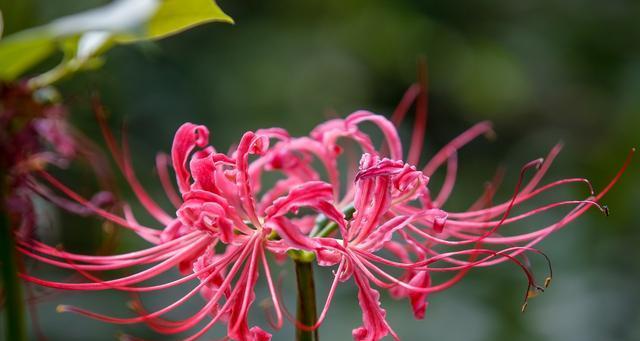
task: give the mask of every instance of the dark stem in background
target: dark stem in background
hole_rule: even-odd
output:
[[[313,273],[313,263],[305,260],[294,260],[296,270],[297,290],[297,321],[304,325],[311,326],[315,324],[317,319],[315,288]],[[296,327],[296,341],[319,341],[317,329],[310,331]]]
[[[24,316],[23,297],[19,278],[18,277],[17,256],[14,241],[14,237],[7,210],[5,206],[5,201],[8,191],[5,180],[6,173],[3,171],[0,175],[0,208],[0,259],[3,282],[3,287],[5,302],[6,330],[6,340],[17,341],[27,340]]]

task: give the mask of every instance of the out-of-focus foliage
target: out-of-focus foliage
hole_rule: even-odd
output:
[[[196,25],[212,21],[233,22],[233,20],[220,9],[214,1],[208,0],[118,0],[98,8],[56,19],[48,24],[29,29],[4,38],[0,42],[0,79],[7,81],[14,79],[43,60],[58,49],[62,50],[64,54],[63,60],[57,67],[35,81],[35,87],[46,85],[74,71],[95,66],[99,63],[96,58],[110,48],[113,44],[158,39],[177,33]]]
[[[111,113],[113,128],[126,120],[134,164],[147,188],[161,201],[162,195],[152,168],[155,151],[168,151],[176,128],[185,120],[209,125],[213,144],[221,150],[236,142],[244,131],[269,126],[281,126],[296,134],[306,134],[313,125],[334,114],[343,115],[357,109],[367,109],[389,115],[405,89],[415,80],[415,57],[425,55],[429,64],[430,112],[424,161],[454,136],[479,120],[492,119],[498,136],[494,142],[477,141],[460,152],[459,179],[449,209],[464,209],[474,201],[500,164],[508,170],[498,200],[511,196],[521,164],[546,154],[553,144],[563,139],[566,146],[549,172],[549,180],[580,175],[592,179],[597,190],[602,188],[618,168],[630,147],[640,145],[640,28],[640,2],[631,0],[525,1],[470,0],[466,1],[371,1],[221,0],[220,5],[237,21],[236,25],[206,25],[161,41],[111,49],[104,67],[60,83],[62,94],[74,100],[74,121],[90,135],[99,136],[86,100],[90,91],[99,91]],[[640,247],[640,162],[636,160],[621,181],[603,201],[612,210],[609,218],[593,210],[540,245],[554,263],[554,282],[544,294],[531,301],[526,314],[519,314],[524,281],[512,268],[472,272],[455,288],[432,296],[424,321],[413,321],[408,305],[381,297],[391,323],[404,340],[638,340],[640,336]],[[163,338],[143,327],[110,325],[54,311],[59,302],[99,308],[101,312],[125,316],[127,294],[93,294],[55,296],[39,305],[40,323],[49,339],[111,340],[121,331],[148,339]],[[7,34],[106,3],[101,0],[0,0]],[[319,332],[324,340],[346,340],[360,318],[354,289],[339,289],[328,319]],[[71,249],[86,249],[89,242],[85,220],[62,218],[55,220],[65,229],[44,229],[47,240],[62,240]],[[285,299],[290,309],[294,304],[291,282],[292,268],[283,276]],[[587,196],[583,187],[567,187],[566,198]],[[131,250],[140,246],[124,232],[121,249]],[[274,335],[274,340],[291,340],[292,331],[289,325]],[[168,301],[168,297],[143,297],[154,308]],[[265,317],[258,313],[251,317],[266,326]],[[534,271],[544,271],[544,265],[534,262]],[[318,291],[324,295],[327,283],[320,282]],[[212,340],[221,337],[219,330],[209,335]],[[404,125],[404,137],[409,137],[410,125]],[[435,177],[430,184],[437,187],[441,180]],[[152,219],[139,218],[153,226]],[[527,229],[527,223],[512,228]],[[320,272],[318,279],[332,275]],[[192,309],[199,305],[196,297]]]

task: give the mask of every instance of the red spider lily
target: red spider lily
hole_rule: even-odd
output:
[[[236,148],[221,154],[208,144],[209,131],[203,126],[186,123],[176,133],[170,157],[179,193],[172,187],[167,169],[169,158],[162,155],[157,158],[160,179],[176,209],[175,215],[167,213],[145,192],[134,174],[126,141],[119,147],[107,129],[103,131],[117,163],[142,204],[164,228],[160,230],[141,225],[126,205],[122,217],[106,211],[82,197],[47,173],[41,172],[42,177],[70,198],[108,220],[132,231],[154,245],[144,250],[112,256],[90,256],[70,253],[39,243],[20,243],[20,249],[26,255],[48,264],[80,272],[88,281],[79,283],[55,282],[24,274],[23,278],[45,286],[71,290],[119,290],[133,293],[154,292],[195,281],[199,284],[174,302],[157,311],[147,311],[137,297],[132,306],[139,316],[128,318],[112,317],[70,306],[60,306],[59,311],[69,311],[116,324],[145,323],[158,332],[169,334],[193,331],[187,339],[197,339],[218,323],[226,323],[228,337],[235,340],[268,340],[272,336],[258,327],[248,327],[247,315],[255,298],[254,288],[263,270],[277,317],[275,328],[281,326],[285,310],[275,288],[267,258],[267,252],[279,256],[305,254],[322,266],[338,266],[326,302],[316,324],[307,327],[296,321],[297,328],[317,329],[326,316],[338,283],[354,278],[363,315],[363,326],[352,331],[355,340],[379,340],[389,334],[399,339],[387,322],[375,287],[386,289],[395,297],[408,297],[417,318],[424,317],[427,295],[450,287],[462,279],[470,269],[511,261],[522,269],[528,284],[526,299],[549,285],[549,279],[539,285],[524,253],[543,254],[533,247],[549,234],[567,225],[592,206],[608,211],[597,202],[618,180],[629,160],[604,190],[595,195],[587,179],[572,178],[539,185],[560,149],[557,145],[545,159],[536,160],[524,165],[512,199],[495,205],[491,204],[497,185],[489,187],[478,202],[465,212],[449,212],[443,208],[454,186],[457,169],[457,151],[478,136],[492,132],[486,121],[472,127],[443,148],[421,169],[416,167],[421,152],[420,141],[414,141],[406,163],[396,126],[386,118],[359,110],[344,119],[334,119],[321,124],[306,137],[291,137],[284,129],[274,128],[244,133]],[[510,215],[513,208],[557,187],[580,182],[589,185],[590,195],[583,200],[553,202],[514,216]],[[526,233],[503,235],[502,228],[561,205],[572,209],[557,223]],[[354,141],[362,155],[358,170],[353,163],[347,172],[346,189],[341,190],[342,175],[339,166],[343,153],[342,140]],[[198,293],[205,299],[202,308],[190,316],[177,321],[165,319],[164,315],[192,298]],[[428,188],[429,177],[446,163],[447,173],[441,189],[434,197]],[[177,266],[183,274],[180,278],[163,284],[145,285],[146,281]],[[153,264],[131,275],[108,280],[94,273]],[[377,147],[360,126],[370,122],[380,129],[386,139],[383,147]],[[408,91],[393,119],[398,125],[409,105],[421,91],[418,85]],[[415,136],[423,137],[426,117],[425,101],[419,100]],[[267,188],[263,188],[264,172],[280,173],[281,178]],[[436,284],[431,275],[439,272],[452,273],[451,278]],[[523,186],[525,173],[535,168],[534,176]]]
[[[46,96],[39,94],[54,90],[48,89],[40,89],[37,94],[24,83],[0,84],[0,167],[3,171],[3,177],[0,181],[6,182],[7,193],[3,193],[6,206],[18,237],[24,240],[33,239],[36,220],[35,211],[32,200],[34,188],[38,187],[37,191],[55,201],[58,206],[77,214],[85,214],[87,210],[77,204],[55,196],[38,184],[32,174],[51,165],[64,168],[75,158],[84,159],[94,166],[94,171],[104,187],[109,187],[105,180],[110,177],[105,172],[106,166],[92,143],[68,124],[66,108],[61,104],[41,98]],[[100,192],[92,200],[96,205],[103,206],[113,201],[108,192]]]
[[[36,237],[37,214],[34,202],[36,196],[41,195],[55,202],[57,206],[75,214],[86,215],[92,213],[83,206],[55,195],[40,183],[34,173],[51,166],[65,168],[73,161],[78,160],[87,162],[91,165],[99,183],[104,188],[110,187],[110,176],[102,156],[94,145],[80,133],[71,127],[67,119],[68,114],[66,108],[56,100],[56,93],[54,89],[46,88],[35,90],[29,88],[25,82],[0,83],[0,209],[3,221],[9,221],[5,229],[5,223],[0,231],[3,251],[2,264],[4,269],[3,286],[0,290],[0,304],[6,308],[8,319],[8,336],[13,333],[12,329],[20,329],[21,309],[19,280],[13,268],[23,268],[23,264],[15,256],[14,240],[31,243]],[[36,293],[28,284],[25,288],[32,325],[39,339],[43,339],[38,324],[38,317],[33,305],[45,295]],[[96,206],[106,206],[114,201],[110,192],[99,192],[91,200]]]

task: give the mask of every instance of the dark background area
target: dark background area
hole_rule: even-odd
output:
[[[212,144],[222,150],[239,139],[244,131],[280,125],[295,135],[303,135],[330,115],[344,115],[361,108],[389,116],[405,90],[416,80],[416,61],[421,54],[427,58],[429,78],[429,117],[423,162],[451,139],[478,121],[492,120],[498,137],[494,141],[477,140],[460,153],[459,179],[448,209],[463,209],[474,201],[499,165],[508,169],[499,199],[508,199],[522,164],[545,155],[554,144],[563,140],[565,147],[544,183],[561,178],[588,177],[597,190],[603,188],[618,170],[631,147],[637,146],[640,138],[640,3],[636,1],[338,1],[223,1],[219,5],[236,20],[236,25],[208,24],[161,41],[117,47],[106,55],[106,64],[99,70],[79,74],[59,84],[75,125],[91,136],[100,136],[89,106],[89,93],[98,91],[111,114],[110,123],[116,131],[125,121],[137,171],[151,192],[160,198],[162,191],[152,170],[156,151],[169,151],[175,129],[185,120],[208,125],[212,133]],[[382,300],[390,323],[404,340],[640,340],[640,225],[640,161],[636,160],[618,185],[603,200],[612,211],[608,218],[593,210],[539,245],[553,259],[555,280],[545,294],[532,300],[525,315],[520,313],[521,297],[526,284],[519,270],[509,265],[473,271],[462,283],[445,292],[433,295],[424,321],[414,321],[408,302],[396,302],[383,293]],[[148,339],[163,339],[143,326],[115,326],[68,314],[55,313],[57,303],[76,304],[106,313],[127,315],[126,296],[117,293],[52,295],[37,306],[41,330],[51,340],[109,340],[124,332]],[[0,0],[6,34],[105,3],[85,0]],[[41,233],[74,249],[88,251],[100,244],[100,220],[75,219],[52,211]],[[339,289],[328,319],[319,331],[323,340],[347,340],[361,319],[352,281]],[[259,303],[266,292],[262,281],[251,319],[266,327]],[[584,187],[570,186],[553,194],[559,197],[585,198]],[[128,250],[145,245],[123,232],[119,249]],[[525,229],[561,216],[561,209],[539,220],[511,227]],[[284,265],[285,293],[293,291],[293,267]],[[171,291],[162,297],[148,295],[149,306],[158,306],[174,297]],[[289,322],[273,339],[290,340],[293,332]],[[402,128],[403,139],[409,142],[410,120]],[[293,310],[294,295],[285,295],[289,307]],[[329,271],[322,270],[318,277],[329,278]],[[210,338],[222,336],[222,326]],[[544,264],[535,264],[536,271],[544,271]],[[319,284],[326,291],[326,280]],[[130,195],[122,185],[124,197]]]

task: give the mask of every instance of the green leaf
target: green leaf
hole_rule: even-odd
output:
[[[37,64],[54,52],[56,48],[55,42],[47,35],[41,32],[31,31],[25,31],[0,41],[0,80],[12,80],[16,78],[31,67]]]
[[[106,51],[116,43],[127,43],[139,41],[160,39],[178,33],[194,26],[213,21],[233,23],[232,19],[221,10],[213,0],[117,0],[105,6],[61,18],[43,26],[12,35],[0,41],[0,80],[12,81],[60,48],[66,55],[60,65],[33,80],[30,84],[37,87],[50,84],[69,74],[86,68],[85,63],[94,63],[97,57]]]
[[[223,12],[213,0],[164,0],[155,13],[147,23],[145,33],[142,39],[160,39],[183,31],[198,25],[210,22],[217,22],[234,23],[233,19]],[[116,38],[116,42],[124,40]]]

